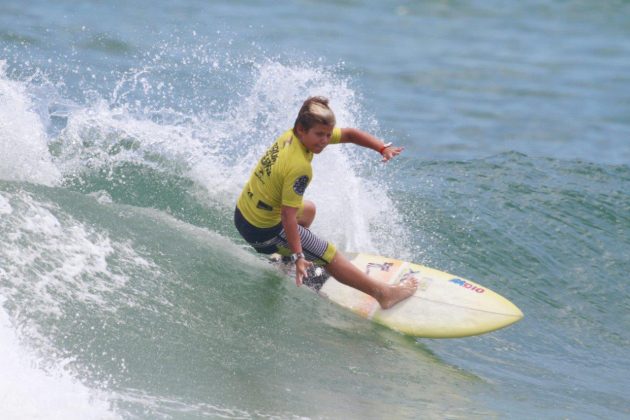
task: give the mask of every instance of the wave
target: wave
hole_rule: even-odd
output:
[[[96,94],[85,105],[61,98],[58,91],[39,96],[38,85],[0,75],[0,94],[13,99],[0,116],[22,130],[4,124],[0,136],[0,147],[9,153],[0,173],[0,234],[5,242],[0,257],[5,263],[0,270],[0,295],[10,323],[20,326],[15,330],[18,354],[33,354],[44,372],[59,372],[61,383],[76,381],[79,402],[93,390],[92,415],[114,416],[118,413],[169,413],[171,404],[242,413],[256,402],[244,404],[234,390],[245,386],[234,380],[234,371],[258,368],[258,358],[269,358],[269,350],[299,362],[278,346],[285,332],[300,336],[302,329],[322,328],[313,315],[316,305],[280,280],[281,276],[250,252],[236,236],[230,222],[235,200],[257,158],[279,132],[291,125],[291,117],[307,93],[333,96],[339,120],[353,126],[357,119],[353,92],[344,81],[324,70],[306,72],[278,63],[266,62],[256,66],[251,91],[216,114],[191,114],[169,108],[140,109],[125,100],[126,78],[112,100]],[[327,161],[316,162],[317,183],[311,191],[321,210],[318,230],[347,248],[383,249],[389,244],[375,239],[371,226],[398,217],[380,183],[363,178],[351,152],[341,148],[330,151]],[[185,397],[167,390],[184,375],[193,378],[184,395],[197,395],[195,384],[204,365],[212,382],[202,384],[218,396],[215,401]],[[161,358],[159,371],[145,361],[156,357],[150,353],[161,348],[169,359],[195,343],[199,350],[191,354],[192,365],[180,360],[171,367]],[[350,196],[357,212],[341,227],[337,215],[347,215]],[[288,382],[301,389],[291,378],[282,378],[273,387],[284,390]],[[274,81],[294,78],[282,92]],[[401,247],[399,241],[391,239],[390,248]],[[142,83],[152,83],[142,69]],[[266,412],[277,413],[276,408],[267,405]],[[296,343],[304,355],[311,351]],[[288,305],[278,313],[277,305]],[[140,390],[133,383],[144,383]]]
[[[52,369],[61,369],[66,378],[74,378],[101,395],[100,400],[115,413],[138,415],[148,412],[168,417],[196,410],[239,416],[249,412],[283,416],[283,410],[310,412],[314,397],[326,407],[334,406],[334,393],[321,389],[315,397],[300,376],[317,374],[324,378],[344,368],[344,358],[333,358],[333,354],[347,351],[351,341],[334,339],[315,351],[315,337],[325,337],[332,332],[340,339],[356,328],[377,340],[366,352],[375,351],[388,336],[378,339],[382,331],[324,303],[314,295],[300,291],[264,261],[226,237],[175,219],[161,211],[107,202],[59,187],[53,188],[22,183],[0,182],[2,217],[0,235],[10,239],[0,255],[8,263],[0,278],[0,295],[4,296],[7,313],[20,326],[19,339]],[[428,364],[411,374],[424,376],[427,369],[445,370],[456,382],[462,380],[459,373],[435,364],[434,356],[423,354]],[[271,395],[296,393],[285,408]],[[368,367],[362,365],[349,372],[352,376]],[[341,412],[351,412],[359,407],[337,408]],[[395,357],[391,369],[399,370]],[[295,368],[302,372],[294,377]]]
[[[622,279],[629,270],[630,167],[531,157],[513,152],[470,161],[423,161],[411,155],[385,167],[373,155],[342,146],[331,148],[314,163],[316,177],[308,195],[318,203],[318,218],[313,229],[346,250],[372,252],[409,259],[479,281],[514,301],[527,315],[521,323],[490,338],[452,344],[436,358],[427,345],[392,335],[298,290],[244,246],[230,225],[234,203],[257,158],[279,132],[292,125],[292,116],[305,96],[316,93],[330,96],[341,125],[364,126],[378,133],[378,125],[367,116],[349,82],[328,69],[307,70],[267,59],[252,63],[246,87],[239,86],[231,99],[206,111],[189,109],[190,97],[174,107],[160,101],[165,91],[162,69],[148,65],[123,75],[111,92],[92,93],[84,104],[61,98],[60,92],[39,96],[37,86],[0,75],[0,96],[9,99],[0,106],[0,149],[9,157],[0,163],[0,207],[2,324],[0,332],[10,344],[0,363],[12,363],[16,356],[42,365],[45,372],[57,372],[52,385],[27,368],[27,382],[77,392],[77,403],[105,416],[154,414],[169,417],[190,410],[228,416],[313,414],[314,406],[333,407],[334,413],[356,413],[361,407],[341,407],[334,401],[358,378],[372,378],[375,359],[385,373],[376,382],[404,397],[399,407],[373,407],[376,413],[413,413],[418,397],[400,383],[426,383],[423,405],[439,416],[444,406],[481,415],[494,415],[470,398],[483,380],[461,372],[457,349],[473,355],[499,348],[533,356],[485,369],[535,380],[528,371],[546,378],[567,375],[557,362],[559,355],[583,370],[559,382],[559,387],[579,385],[583,395],[601,388],[610,407],[621,406],[623,383],[604,380],[614,367],[625,363],[630,291]],[[346,354],[362,354],[355,366],[347,366]],[[137,105],[136,98],[146,94],[150,99]],[[369,405],[358,390],[355,400]]]

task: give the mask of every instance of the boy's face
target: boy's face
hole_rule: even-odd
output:
[[[317,124],[306,131],[299,126],[297,127],[297,135],[306,148],[314,154],[318,154],[322,152],[329,143],[331,138],[334,127],[329,125],[321,124]]]

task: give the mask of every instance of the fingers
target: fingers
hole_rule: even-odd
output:
[[[298,287],[302,285],[303,283],[303,279],[306,275],[307,274],[305,269],[301,268],[297,263],[296,266],[296,275],[295,280],[296,284]]]
[[[311,262],[304,259],[298,259],[295,264],[296,274],[295,281],[296,279],[296,284],[299,288],[303,283],[303,279],[307,276],[307,269],[314,264]]]
[[[393,158],[394,157],[399,155],[404,149],[403,147],[389,147],[384,150],[382,154],[383,156],[382,162],[386,162]]]

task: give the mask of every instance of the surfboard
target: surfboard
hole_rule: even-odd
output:
[[[523,313],[519,308],[507,299],[486,287],[467,279],[415,263],[374,255],[359,253],[345,253],[346,257],[358,268],[376,280],[390,284],[395,284],[412,275],[419,281],[419,287],[414,295],[386,310],[382,309],[376,300],[370,296],[337,281],[321,268],[313,270],[303,283],[322,296],[362,317],[407,335],[428,338],[454,338],[478,335],[504,328],[523,318]],[[282,260],[277,255],[271,258],[277,262]]]

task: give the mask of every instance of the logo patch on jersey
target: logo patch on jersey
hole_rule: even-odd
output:
[[[303,195],[308,185],[309,180],[308,176],[304,175],[296,179],[293,186],[293,191],[294,189],[295,193],[301,196]]]

